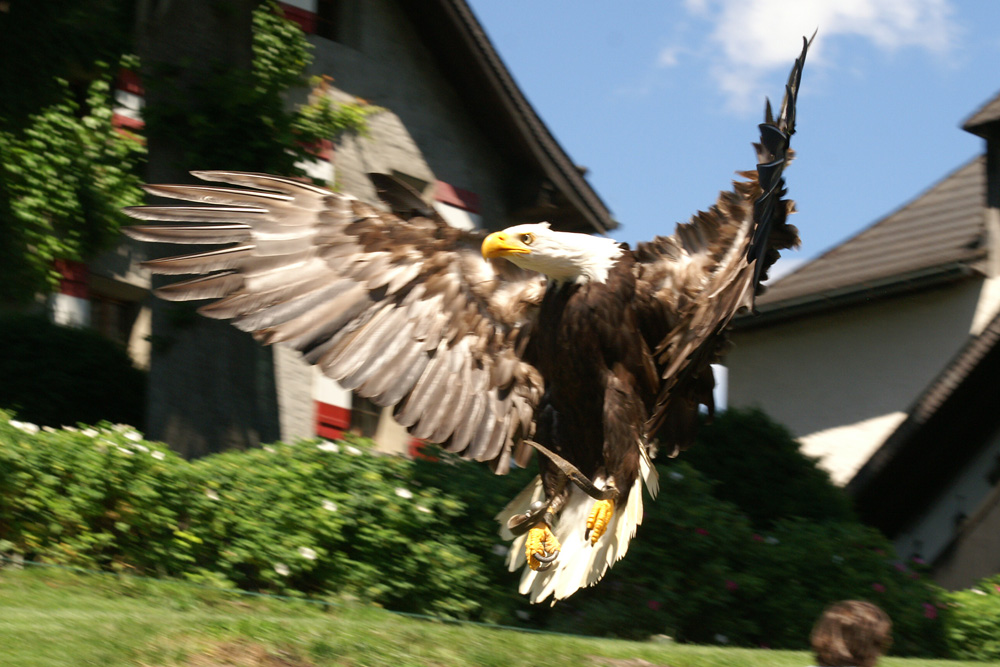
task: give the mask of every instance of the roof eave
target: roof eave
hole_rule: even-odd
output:
[[[903,274],[890,276],[879,279],[808,294],[770,303],[758,301],[756,312],[743,314],[734,319],[733,324],[735,330],[747,330],[765,327],[788,320],[852,306],[858,303],[891,297],[935,287],[965,279],[978,273],[973,264],[976,258],[923,268]]]
[[[588,224],[598,233],[604,233],[619,227],[607,207],[537,114],[508,71],[472,10],[464,0],[438,0],[431,3],[400,3],[403,8],[414,22],[429,30],[442,28],[435,18],[441,18],[454,32],[454,40],[431,40],[431,47],[440,46],[439,58],[448,57],[443,53],[459,44],[475,64],[476,76],[480,83],[489,87],[491,94],[502,106],[504,113],[526,146],[541,172]],[[436,6],[440,14],[432,14],[431,8]]]

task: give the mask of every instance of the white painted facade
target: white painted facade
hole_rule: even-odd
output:
[[[1000,304],[1000,288],[996,280],[977,275],[958,282],[893,298],[881,299],[738,332],[734,336],[735,345],[725,360],[729,371],[729,405],[735,407],[757,407],[790,429],[803,445],[803,452],[819,459],[819,465],[830,473],[836,484],[845,485],[903,419],[907,410],[927,385],[944,369],[957,351],[995,315]]]

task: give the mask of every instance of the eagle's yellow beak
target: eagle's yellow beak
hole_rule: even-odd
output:
[[[531,252],[530,247],[524,243],[516,236],[509,235],[505,232],[502,231],[489,234],[484,240],[481,249],[484,259],[490,259],[507,256],[513,254],[526,254]]]

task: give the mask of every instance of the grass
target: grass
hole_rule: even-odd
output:
[[[87,665],[145,667],[322,667],[334,665],[393,666],[462,666],[543,665],[547,667],[631,667],[668,665],[672,667],[804,667],[813,661],[805,652],[754,650],[624,641],[537,634],[408,618],[370,607],[349,605],[322,607],[302,601],[253,598],[171,582],[75,573],[52,569],[0,570],[0,664],[4,667],[78,667]],[[965,663],[950,661],[889,658],[879,663],[885,667],[952,667],[964,664],[996,665],[1000,663]]]

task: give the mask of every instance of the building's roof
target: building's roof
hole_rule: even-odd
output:
[[[757,301],[757,308],[762,313],[812,304],[830,303],[849,295],[862,293],[870,296],[873,290],[886,290],[889,286],[921,280],[960,269],[985,256],[987,252],[984,215],[986,182],[985,157],[979,156],[962,166],[906,205],[878,221],[857,235],[772,284]]]
[[[475,109],[475,115],[492,133],[505,135],[504,149],[539,168],[539,174],[511,174],[513,189],[523,193],[523,215],[532,216],[531,206],[542,207],[545,218],[564,229],[576,227],[581,231],[610,231],[618,226],[606,206],[584,177],[584,170],[573,162],[532,107],[501,60],[482,27],[464,0],[436,0],[431,2],[401,2],[400,6],[418,29],[437,64],[461,92],[465,102]]]
[[[845,488],[853,496],[862,519],[878,527],[892,537],[932,502],[940,490],[979,450],[1000,424],[1000,392],[996,391],[996,378],[1000,376],[1000,313],[978,335],[972,337],[938,376],[924,390],[909,409],[907,417],[862,467]]]
[[[969,117],[962,126],[965,130],[977,135],[986,137],[987,133],[986,126],[993,124],[1000,120],[1000,95],[998,95],[986,103]]]

